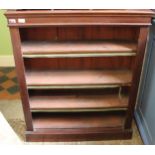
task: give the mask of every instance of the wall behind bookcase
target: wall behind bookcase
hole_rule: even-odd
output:
[[[12,48],[10,35],[9,30],[9,28],[7,26],[7,20],[5,16],[4,15],[4,14],[6,10],[1,10],[0,8],[0,67],[3,67],[14,66],[13,52]]]
[[[0,55],[12,55],[12,49],[10,35],[9,30],[7,26],[7,21],[4,15],[5,10],[0,10]]]

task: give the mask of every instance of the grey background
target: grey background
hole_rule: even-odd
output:
[[[147,53],[145,56],[145,62],[143,66],[143,70],[142,75],[141,82],[139,90],[139,95],[137,99],[137,103],[135,113],[135,117],[137,124],[139,128],[140,133],[143,140],[144,144],[155,144],[155,21],[153,26],[152,24],[149,35],[149,41],[147,47]]]

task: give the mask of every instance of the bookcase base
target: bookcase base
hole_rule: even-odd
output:
[[[35,131],[26,131],[25,133],[26,137],[26,141],[29,142],[63,142],[80,141],[87,141],[104,140],[114,140],[131,139],[132,137],[132,131],[130,128],[129,130],[113,131],[111,129],[111,131],[91,133],[62,133],[64,132],[56,133],[51,132]]]

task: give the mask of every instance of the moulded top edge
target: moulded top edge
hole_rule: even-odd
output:
[[[139,16],[137,15],[146,16],[150,16],[150,17],[155,15],[155,12],[151,10],[147,9],[141,9],[137,10],[131,9],[119,9],[115,10],[105,9],[90,9],[76,10],[78,9],[70,10],[58,10],[50,9],[48,10],[7,10],[5,14],[6,16],[27,15],[58,15],[67,15],[71,14],[78,15],[93,15],[91,14],[97,15],[118,16],[116,15],[125,16]]]

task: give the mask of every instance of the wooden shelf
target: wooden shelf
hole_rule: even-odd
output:
[[[115,87],[119,85],[130,85],[132,79],[132,75],[130,71],[126,70],[79,70],[66,70],[61,71],[55,70],[57,71],[45,70],[27,70],[26,73],[26,80],[28,88],[70,88],[77,87],[82,88],[89,87],[89,86],[93,88],[94,87],[106,87],[106,86],[110,87]]]
[[[37,96],[39,95],[34,96],[30,96],[30,107],[31,111],[36,112],[40,111],[41,112],[60,112],[60,111],[64,112],[83,111],[96,111],[119,110],[126,110],[126,109],[128,105],[128,97],[126,96],[120,96],[116,94],[117,95],[107,95],[101,94],[103,95],[70,95],[44,96]]]
[[[21,49],[22,47],[22,52],[24,57],[32,58],[39,57],[75,57],[82,56],[80,57],[95,56],[132,56],[136,55],[136,45],[135,43],[127,42],[121,42],[93,41],[76,41],[56,42],[36,41],[29,41],[25,42],[22,42]]]
[[[124,123],[124,113],[118,112],[120,113],[101,113],[97,112],[99,113],[71,113],[73,114],[67,113],[59,113],[61,114],[54,113],[33,113],[32,117],[33,119],[33,126],[35,131],[40,130],[51,130],[53,129],[60,130],[70,129],[74,130],[78,129],[83,130],[81,129],[87,130],[87,132],[92,129],[95,129],[100,128],[98,129],[107,128],[122,128]]]

